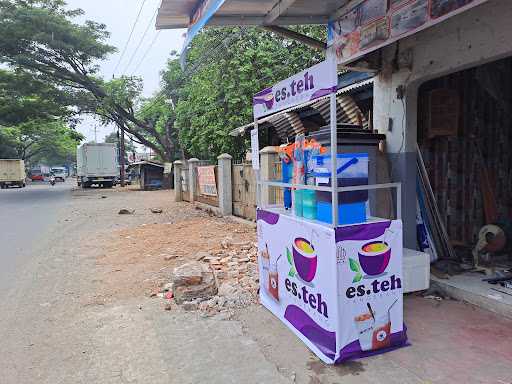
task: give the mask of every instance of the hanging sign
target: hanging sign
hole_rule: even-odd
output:
[[[172,163],[164,163],[164,169],[163,173],[166,174],[170,174],[172,173],[172,169],[173,165]]]
[[[212,196],[218,196],[217,190],[215,172],[215,166],[206,166],[197,168],[198,176],[198,182],[201,195]]]
[[[453,16],[483,3],[489,0],[364,0],[354,7],[349,9],[337,20],[329,23],[328,30],[329,44],[334,46],[338,64],[344,64],[368,53],[432,26]]]
[[[225,0],[204,0],[199,2],[199,4],[195,11],[191,16],[184,46],[186,47],[190,44],[193,39],[199,32],[208,22],[222,5],[224,4]]]
[[[251,130],[251,149],[252,167],[255,171],[260,169],[259,148],[259,144],[258,129],[255,129]]]
[[[224,4],[225,0],[203,0],[198,2],[198,5],[193,13],[190,17],[189,26],[184,43],[180,57],[180,63],[184,68],[187,55],[187,51],[189,46],[194,38],[200,31],[208,22],[220,8]]]
[[[259,118],[324,96],[336,91],[337,87],[337,76],[335,67],[332,60],[330,61],[325,61],[307,69],[260,92],[254,96],[253,101],[254,118]]]

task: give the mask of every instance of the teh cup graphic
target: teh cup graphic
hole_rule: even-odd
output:
[[[300,279],[308,283],[312,281],[316,275],[317,265],[317,256],[314,248],[312,244],[307,240],[303,238],[296,238],[293,243],[293,258],[296,271]]]
[[[390,346],[391,326],[391,322],[389,312],[386,312],[380,315],[368,313],[364,313],[354,318],[359,337],[360,346],[362,351],[367,351],[376,350]]]
[[[366,274],[370,276],[374,276],[382,274],[386,269],[389,263],[391,255],[391,249],[389,245],[385,242],[381,241],[374,241],[364,245],[358,253],[359,261],[361,267]]]

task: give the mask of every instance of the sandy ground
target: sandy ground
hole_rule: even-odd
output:
[[[164,300],[149,297],[148,293],[168,279],[173,266],[186,260],[200,250],[218,247],[221,236],[231,233],[235,239],[246,240],[254,236],[254,228],[226,219],[213,218],[185,203],[174,203],[171,191],[144,192],[124,190],[77,190],[60,213],[59,221],[38,248],[32,262],[19,277],[17,287],[2,304],[0,323],[0,368],[2,384],[36,383],[40,384],[73,383],[303,383],[308,384],[423,383],[512,384],[511,322],[465,304],[447,300],[440,303],[418,297],[408,297],[405,302],[406,314],[412,346],[387,354],[334,367],[325,366],[288,330],[267,311],[256,304],[235,313],[223,313],[206,319],[198,312],[185,312],[177,307],[164,312]],[[164,255],[178,251],[180,257],[167,262]],[[134,215],[118,215],[121,208],[135,209]],[[152,207],[163,208],[163,214],[150,213]]]
[[[170,282],[170,276],[173,268],[193,259],[197,253],[216,251],[220,249],[220,241],[229,233],[234,242],[254,241],[255,231],[251,226],[236,223],[228,219],[212,218],[200,211],[191,209],[180,219],[174,216],[172,221],[161,223],[143,224],[134,228],[117,230],[98,238],[98,243],[103,250],[96,260],[100,272],[98,278],[100,282],[97,289],[102,292],[102,296],[110,300],[145,295],[150,295],[155,292],[166,283]],[[163,219],[158,213],[150,219],[161,221],[166,219],[169,208],[164,208]],[[164,202],[154,201],[159,206],[165,206]],[[173,260],[165,260],[170,256],[174,256]]]

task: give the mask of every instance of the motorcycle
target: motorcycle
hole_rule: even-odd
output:
[[[54,186],[56,182],[56,180],[54,176],[50,176],[50,177],[49,181],[51,186]]]

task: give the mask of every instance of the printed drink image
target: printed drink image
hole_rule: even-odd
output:
[[[372,342],[372,349],[374,350],[389,347],[390,343],[391,323],[389,313],[385,313],[377,317],[375,323],[373,327]]]
[[[357,330],[358,330],[360,347],[362,351],[368,351],[372,349],[373,326],[374,322],[372,315],[369,313],[365,313],[355,317],[355,322]]]
[[[367,351],[385,348],[390,346],[390,341],[391,323],[389,313],[385,313],[380,315],[375,314],[375,319],[371,313],[365,313],[355,317],[355,321],[359,336],[359,342],[362,351]]]
[[[277,301],[279,301],[279,291],[278,272],[276,271],[270,271],[269,274],[269,280],[268,291],[271,296]]]
[[[268,244],[266,244],[264,250],[260,252],[260,261],[262,269],[262,275],[261,273],[262,282],[262,286],[267,288],[267,292],[270,282],[269,283],[270,269],[270,256],[268,248]]]
[[[277,260],[274,262],[270,264],[270,266],[268,278],[268,292],[272,298],[279,302],[279,283],[278,266],[277,264],[280,257],[280,255]]]
[[[311,282],[314,278],[316,274],[317,266],[317,256],[314,249],[313,245],[307,240],[303,238],[296,238],[293,244],[293,257],[295,268],[300,279],[306,282]]]
[[[365,244],[358,253],[359,258],[359,262],[364,272],[368,275],[373,276],[382,274],[386,269],[389,263],[391,255],[391,249],[387,243],[380,241],[375,241],[370,243]]]

